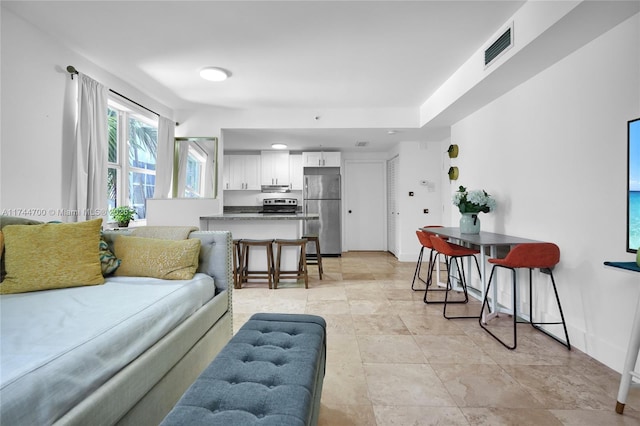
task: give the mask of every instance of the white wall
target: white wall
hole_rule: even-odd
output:
[[[460,169],[460,178],[452,191],[460,184],[473,189],[485,189],[498,200],[497,212],[481,215],[483,229],[540,240],[556,242],[561,250],[561,262],[554,271],[573,344],[595,358],[620,371],[623,363],[636,304],[640,291],[637,276],[603,268],[603,260],[632,261],[635,257],[625,252],[626,190],[626,121],[640,116],[640,15],[635,16],[453,126],[450,141],[459,145],[460,153],[456,163]],[[460,216],[457,210],[452,210],[451,223],[456,224]]]
[[[30,216],[38,220],[61,219],[60,210],[67,205],[63,202],[68,194],[68,181],[72,155],[71,146],[75,129],[72,112],[75,104],[75,83],[66,71],[66,65],[72,65],[98,81],[159,113],[172,118],[172,111],[62,45],[5,9],[2,9],[1,24],[1,85],[2,89],[1,108],[0,209],[19,216]]]
[[[397,256],[400,261],[416,262],[420,248],[415,232],[421,226],[441,224],[442,218],[441,181],[443,177],[441,162],[442,151],[440,142],[401,142],[398,148],[399,162],[397,178],[397,192],[396,196],[399,215],[398,229]],[[425,208],[430,210],[428,214],[423,213]],[[427,185],[423,185],[420,181],[428,181]],[[411,191],[414,195],[410,196]]]

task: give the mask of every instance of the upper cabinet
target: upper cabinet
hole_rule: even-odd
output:
[[[303,159],[301,154],[289,155],[290,186],[292,190],[303,190]]]
[[[253,154],[244,155],[234,154],[229,155],[224,155],[223,178],[223,189],[228,190],[261,190],[260,178],[261,162],[261,156]]]
[[[341,167],[341,156],[340,152],[303,152],[302,156],[303,162],[303,167]]]
[[[261,156],[261,185],[290,185],[290,174],[289,151],[262,151]]]

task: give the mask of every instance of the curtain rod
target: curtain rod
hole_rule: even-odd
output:
[[[112,89],[107,89],[111,92],[138,106],[160,117],[160,114],[137,102],[131,99]],[[74,66],[70,65],[65,69],[67,70],[71,76],[72,81],[73,80],[73,76],[79,74],[79,73],[75,68]],[[176,122],[176,126],[180,125],[178,124],[180,123]]]

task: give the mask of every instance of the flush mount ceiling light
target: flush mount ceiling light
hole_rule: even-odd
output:
[[[200,72],[200,75],[203,79],[216,82],[224,81],[229,77],[230,73],[222,68],[212,67],[203,68]]]
[[[286,149],[287,147],[287,145],[282,143],[274,143],[270,146],[274,149]]]

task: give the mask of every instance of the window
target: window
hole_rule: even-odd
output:
[[[146,219],[146,199],[153,197],[155,186],[155,176],[157,145],[158,117],[133,104],[115,97],[109,99],[108,114],[109,147],[108,152],[108,205],[110,209],[122,205],[132,206],[136,211],[137,215],[136,219]]]
[[[186,170],[186,177],[184,198],[200,198],[204,197],[205,168],[207,155],[197,144],[191,142],[189,145]]]

